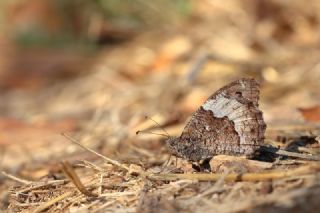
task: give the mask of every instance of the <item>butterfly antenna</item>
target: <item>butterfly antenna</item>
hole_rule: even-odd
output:
[[[169,138],[170,136],[166,130],[156,121],[150,117],[148,116],[146,116],[146,119],[148,119],[154,122],[159,128],[163,130],[163,132],[165,132],[167,137]]]

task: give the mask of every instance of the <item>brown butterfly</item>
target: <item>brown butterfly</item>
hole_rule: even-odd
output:
[[[211,158],[215,155],[222,154],[252,156],[258,148],[262,145],[266,128],[262,113],[258,108],[259,92],[259,85],[253,78],[242,78],[238,80],[230,83],[217,91],[207,99],[205,103],[195,112],[185,127],[180,137],[171,137],[166,141],[169,151],[174,155],[193,161],[198,161]]]

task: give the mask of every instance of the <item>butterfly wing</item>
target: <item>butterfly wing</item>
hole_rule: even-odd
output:
[[[208,100],[216,98],[216,96],[221,94],[227,97],[236,99],[237,100],[241,102],[243,101],[250,102],[256,106],[258,107],[259,93],[259,88],[260,86],[256,80],[252,78],[242,78],[238,80],[233,82],[232,82],[218,90],[213,95],[208,98]]]
[[[218,154],[243,155],[252,155],[263,142],[266,126],[262,116],[262,112],[258,109],[259,91],[259,85],[254,79],[242,78],[227,85],[220,89],[207,99],[207,100],[194,114],[186,126],[180,137],[180,143],[184,143],[184,149],[182,152],[185,158],[192,160],[199,160],[211,157]]]

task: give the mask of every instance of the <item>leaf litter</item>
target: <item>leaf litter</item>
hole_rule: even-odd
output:
[[[0,181],[2,205],[7,204],[9,212],[61,212],[201,212],[205,211],[222,212],[289,212],[293,210],[315,212],[319,206],[320,180],[319,149],[320,124],[316,121],[311,122],[300,114],[299,110],[319,105],[320,96],[319,89],[320,69],[317,65],[320,52],[312,46],[318,41],[312,35],[317,33],[316,28],[308,28],[312,9],[302,10],[299,2],[281,4],[271,1],[263,14],[259,9],[265,2],[260,4],[251,2],[227,8],[218,1],[207,1],[199,6],[198,13],[203,15],[201,21],[195,22],[192,29],[186,25],[172,35],[157,31],[140,35],[132,41],[107,51],[102,51],[92,71],[73,80],[53,85],[36,93],[10,92],[1,95],[1,108],[11,113],[24,124],[33,125],[41,123],[49,124],[53,121],[72,121],[65,126],[54,127],[57,134],[52,134],[53,125],[44,125],[49,131],[38,128],[31,138],[25,136],[19,139],[21,128],[11,129],[9,142],[4,142],[5,152],[1,164],[3,172]],[[251,76],[261,82],[261,106],[267,125],[265,149],[252,160],[229,156],[215,156],[206,169],[181,159],[169,158],[162,136],[154,134],[135,135],[136,131],[145,130],[163,134],[162,129],[144,116],[149,116],[171,135],[179,135],[188,117],[202,103],[203,99],[225,83],[243,76]],[[299,14],[305,25],[294,19],[287,24],[285,11],[290,8],[289,13]],[[252,20],[256,21],[256,33],[240,30],[250,25]],[[248,4],[255,6],[254,12],[246,11]],[[269,20],[275,7],[277,12],[273,21]],[[58,134],[68,130],[67,139]],[[240,13],[244,16],[241,20],[236,18]],[[301,53],[301,47],[305,48],[306,53]],[[282,29],[283,24],[291,26]],[[318,115],[307,115],[313,118]]]

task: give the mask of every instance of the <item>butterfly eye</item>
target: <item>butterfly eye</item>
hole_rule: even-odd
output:
[[[238,97],[242,97],[242,92],[237,91],[236,93],[235,91],[235,95]]]

